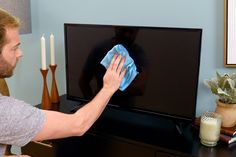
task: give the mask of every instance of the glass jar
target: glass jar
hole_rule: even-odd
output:
[[[222,120],[221,115],[214,112],[206,112],[201,115],[200,128],[200,134],[199,134],[201,141],[202,144],[206,146],[211,147],[216,146],[220,136],[221,122]]]

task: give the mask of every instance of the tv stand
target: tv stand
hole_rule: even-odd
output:
[[[190,123],[191,124],[187,123],[182,121],[172,120],[173,121],[173,125],[175,125],[176,130],[181,136],[185,131],[184,130],[190,125],[192,124]]]
[[[53,141],[56,150],[54,155],[57,157],[73,156],[88,157],[128,157],[132,156],[137,157],[209,157],[207,156],[216,157],[236,157],[236,146],[230,146],[220,141],[216,147],[210,148],[201,145],[198,135],[198,130],[196,130],[189,124],[174,122],[168,119],[149,116],[137,113],[127,112],[108,107],[98,120],[86,134],[81,137],[72,137]],[[65,113],[71,113],[71,109],[77,106],[78,102],[67,100],[64,94],[61,98],[61,103],[58,110]]]
[[[175,123],[176,129],[178,132],[178,133],[182,135],[183,133],[183,131],[182,124],[180,123],[176,124]]]

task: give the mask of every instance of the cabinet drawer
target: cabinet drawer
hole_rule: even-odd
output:
[[[58,152],[58,156],[61,157],[64,155],[70,155],[71,151],[72,153],[79,157],[92,157],[96,156],[107,157],[132,157],[130,156],[139,157],[155,157],[155,151],[151,149],[136,144],[121,140],[122,139],[112,138],[114,137],[109,138],[101,136],[93,135],[87,135],[87,134],[82,137],[81,137],[76,140],[74,140],[75,143],[71,143],[73,140],[64,141],[63,144],[58,145],[58,150],[63,150],[63,153],[62,151]]]

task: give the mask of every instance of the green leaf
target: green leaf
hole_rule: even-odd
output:
[[[226,92],[224,91],[220,88],[218,88],[217,91],[217,93],[223,96],[228,96],[226,97],[231,96]]]
[[[204,83],[207,87],[211,89],[212,93],[217,94],[217,89],[218,87],[216,82],[211,80],[205,80]]]
[[[211,92],[217,96],[220,101],[225,103],[227,104],[231,104],[236,103],[236,73],[229,74],[225,74],[221,75],[220,73],[216,71],[216,78],[209,80],[204,80],[204,84],[209,88],[210,88]]]
[[[235,83],[234,80],[233,80],[230,78],[228,78],[227,81],[228,82],[229,88],[233,89],[235,87]]]

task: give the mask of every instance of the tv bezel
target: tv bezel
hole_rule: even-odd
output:
[[[195,114],[192,118],[171,114],[154,111],[149,110],[145,109],[135,108],[124,108],[114,104],[109,103],[107,106],[107,107],[111,107],[116,109],[123,110],[130,112],[135,112],[150,115],[159,116],[169,118],[175,121],[176,120],[178,120],[188,122],[193,122],[195,118],[196,113],[197,99],[199,79],[200,67],[201,54],[202,36],[202,32],[203,32],[202,28],[190,28],[170,27],[164,27],[152,26],[132,25],[121,25],[101,24],[94,24],[76,23],[64,23],[64,39],[65,49],[65,53],[66,81],[66,95],[67,99],[77,101],[80,103],[80,106],[85,104],[91,100],[85,100],[85,99],[69,95],[68,92],[69,88],[68,77],[69,77],[68,70],[68,48],[66,42],[67,44],[67,35],[66,37],[67,31],[67,27],[72,26],[81,25],[86,26],[94,26],[101,27],[105,26],[112,27],[123,27],[121,26],[128,27],[142,28],[161,29],[170,29],[183,30],[187,30],[200,31],[199,52],[198,60],[197,75],[198,79],[196,81],[195,98],[194,103],[195,101],[195,108],[193,108],[193,113],[195,113]]]

